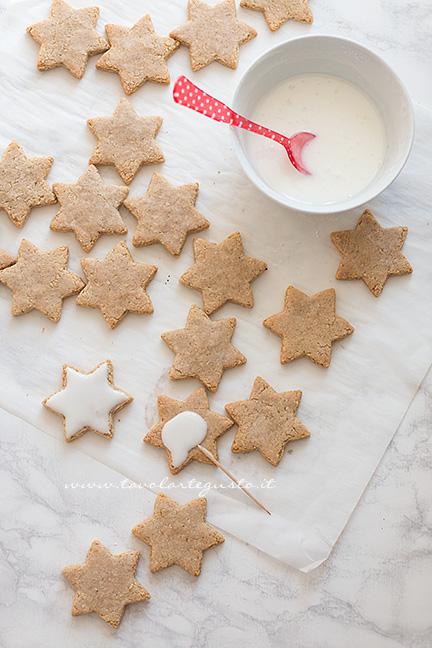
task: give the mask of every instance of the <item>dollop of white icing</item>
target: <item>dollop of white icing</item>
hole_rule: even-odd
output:
[[[203,441],[207,433],[208,428],[207,423],[203,417],[196,413],[191,411],[185,411],[178,414],[165,423],[162,429],[161,436],[163,444],[169,451],[171,455],[174,467],[180,466],[187,458],[189,451]]]

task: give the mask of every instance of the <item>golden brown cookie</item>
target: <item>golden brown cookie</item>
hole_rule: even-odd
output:
[[[216,391],[225,369],[240,366],[246,362],[245,356],[232,345],[231,341],[236,325],[236,317],[213,321],[198,306],[192,306],[189,312],[185,328],[163,333],[161,337],[167,345],[175,354],[174,361],[169,374],[172,379],[177,380],[188,378],[197,378],[212,392]]]
[[[331,239],[342,258],[335,278],[342,280],[362,279],[374,296],[378,297],[381,293],[388,278],[393,275],[403,275],[412,273],[412,267],[401,251],[406,239],[408,231],[407,227],[382,228],[370,211],[366,210],[360,218],[354,230],[347,230],[331,233]]]
[[[280,360],[283,365],[301,357],[307,356],[317,364],[324,367],[329,367],[331,359],[332,343],[353,333],[354,329],[347,321],[336,315],[336,294],[334,289],[328,289],[314,295],[309,296],[290,285],[286,291],[283,311],[266,319],[263,324],[282,339]]]
[[[137,114],[127,99],[123,99],[119,103],[112,117],[100,117],[87,120],[88,126],[97,139],[97,144],[89,162],[90,164],[114,166],[126,184],[130,183],[140,168],[144,165],[160,163],[164,161],[164,156],[155,140],[162,124],[162,118],[155,116],[142,117]]]
[[[228,414],[238,426],[231,450],[236,453],[247,453],[258,450],[264,458],[274,466],[278,465],[289,442],[307,438],[311,435],[296,416],[302,395],[301,391],[276,392],[263,378],[257,376],[248,400],[234,402],[227,404],[225,408]]]
[[[204,309],[207,314],[211,314],[227,302],[232,302],[251,309],[254,304],[253,292],[250,284],[267,269],[267,263],[245,255],[240,233],[236,232],[228,236],[225,240],[218,244],[202,239],[194,239],[194,246],[195,264],[180,277],[180,282],[189,287],[201,291],[203,300]]]
[[[204,497],[192,500],[185,505],[181,505],[164,494],[159,494],[156,498],[153,515],[134,527],[132,531],[135,536],[151,547],[150,560],[150,569],[153,573],[174,565],[178,565],[191,575],[196,576],[200,574],[204,551],[216,545],[224,542],[224,536],[212,526],[206,522],[207,501]]]
[[[103,260],[88,258],[81,259],[82,268],[87,280],[87,284],[77,298],[77,304],[100,309],[105,320],[111,328],[115,328],[127,312],[133,312],[141,314],[149,314],[153,312],[153,305],[146,291],[146,287],[157,271],[156,266],[135,262],[129,251],[125,242],[120,242],[109,252]]]
[[[240,0],[241,7],[255,10],[263,12],[266,21],[269,27],[272,31],[276,30],[286,22],[292,20],[309,24],[313,23],[313,16],[309,6],[309,0]]]
[[[7,286],[12,292],[12,314],[16,316],[24,314],[36,309],[54,322],[58,322],[61,316],[63,298],[79,293],[84,284],[80,277],[67,270],[67,266],[69,254],[68,248],[64,246],[47,251],[42,251],[30,242],[23,240],[19,248],[17,260],[15,264],[0,271],[0,282]]]
[[[106,34],[111,48],[98,61],[96,65],[98,69],[116,72],[119,76],[124,92],[128,95],[132,94],[147,81],[152,81],[160,83],[169,83],[170,78],[166,61],[178,47],[180,43],[169,37],[161,37],[155,33],[150,15],[145,15],[131,28],[110,24],[106,26]]]
[[[5,251],[0,249],[0,270],[1,270],[10,266],[15,263],[16,259],[8,253]]]
[[[52,0],[50,15],[48,19],[28,27],[27,31],[34,40],[41,46],[38,57],[37,66],[39,70],[44,71],[62,66],[69,70],[73,76],[79,79],[83,77],[89,56],[104,52],[108,49],[108,42],[95,29],[99,14],[99,8],[95,7],[74,9],[62,0]]]
[[[130,551],[117,554],[113,554],[104,546],[100,540],[93,540],[87,553],[86,559],[83,564],[70,565],[64,568],[63,575],[75,592],[72,607],[72,615],[77,616],[85,614],[94,613],[115,629],[119,626],[126,606],[132,603],[141,602],[150,599],[150,594],[135,578],[136,570],[140,555],[139,551]]]
[[[190,59],[193,72],[197,71],[215,61],[233,69],[237,68],[239,56],[239,47],[254,38],[257,34],[254,29],[237,19],[235,0],[223,0],[215,5],[209,5],[199,0],[189,0],[188,9],[188,22],[172,31],[169,36],[190,48]]]
[[[5,211],[14,225],[19,228],[23,226],[33,207],[53,204],[57,201],[46,180],[47,176],[53,163],[53,157],[27,157],[19,144],[13,141],[7,147],[0,162],[0,208]]]
[[[80,177],[76,183],[70,184],[57,183],[53,185],[54,192],[61,207],[51,222],[50,227],[53,231],[68,232],[74,232],[79,243],[86,252],[90,252],[101,234],[125,234],[127,229],[118,210],[128,193],[128,188],[124,186],[115,186],[104,183],[96,167],[92,165]]]
[[[139,198],[125,200],[125,206],[137,220],[137,225],[132,242],[134,246],[146,246],[156,243],[160,243],[173,255],[179,255],[189,233],[201,231],[209,227],[209,221],[202,216],[195,206],[199,187],[198,183],[193,183],[177,186],[172,185],[161,174],[155,173],[151,179],[146,194]]]
[[[171,473],[177,474],[193,461],[198,461],[204,463],[212,463],[197,447],[190,448],[186,457],[180,465],[174,465],[171,452],[164,444],[162,437],[162,432],[166,423],[184,412],[193,412],[199,415],[207,423],[207,429],[205,437],[200,443],[212,453],[218,459],[217,440],[234,424],[230,419],[210,410],[206,390],[201,387],[196,390],[183,401],[176,400],[164,395],[158,396],[158,408],[160,421],[151,428],[144,438],[144,442],[159,448],[164,448]]]
[[[62,388],[43,400],[43,405],[47,408],[63,417],[65,440],[70,442],[91,431],[106,438],[112,438],[114,429],[113,415],[133,400],[131,396],[116,386],[113,379],[113,366],[111,361],[105,360],[89,372],[85,372],[70,365],[64,364],[62,374]]]

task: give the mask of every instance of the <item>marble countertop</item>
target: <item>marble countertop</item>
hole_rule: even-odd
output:
[[[100,537],[111,549],[144,548],[124,530],[138,523],[147,493],[119,488],[123,476],[88,456],[65,451],[65,444],[41,433],[3,410],[0,414],[1,441],[0,592],[0,648],[103,647],[110,646],[166,648],[272,647],[315,648],[429,648],[432,644],[432,452],[430,426],[432,411],[432,373],[428,374],[351,520],[328,561],[308,575],[294,571],[229,536],[222,547],[207,552],[201,577],[196,580],[175,568],[151,576],[142,560],[137,575],[154,596],[147,606],[130,606],[118,631],[113,631],[94,616],[70,618],[72,592],[58,575],[63,565],[81,560],[92,537]],[[403,78],[414,100],[432,109],[432,13],[430,0],[361,0],[310,0],[316,16],[315,31],[349,36],[378,50]],[[65,490],[65,484],[90,479],[107,488]],[[301,33],[301,26],[284,27],[285,36]],[[116,512],[122,510],[121,526]],[[0,0],[0,10],[6,6],[5,0]]]

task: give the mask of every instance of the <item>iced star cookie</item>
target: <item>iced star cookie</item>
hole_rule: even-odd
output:
[[[56,198],[46,180],[53,163],[53,157],[27,157],[19,144],[12,140],[6,149],[0,162],[0,209],[5,211],[14,225],[20,228],[24,225],[33,207],[48,205],[56,203]]]
[[[213,321],[198,306],[192,306],[189,312],[185,328],[163,333],[161,337],[170,349],[176,354],[169,374],[172,379],[179,380],[187,378],[196,378],[202,382],[206,388],[213,392],[217,389],[225,369],[240,366],[246,362],[246,358],[231,342],[236,325],[236,317]]]
[[[204,551],[216,545],[224,542],[224,536],[212,526],[206,522],[207,502],[205,498],[194,499],[184,505],[180,505],[174,500],[163,494],[159,494],[156,498],[153,515],[134,527],[131,532],[143,542],[150,546],[150,571],[154,573],[176,564],[194,577],[200,575]]]
[[[179,46],[179,42],[169,37],[162,37],[155,33],[150,15],[144,15],[133,27],[129,28],[118,25],[106,24],[106,34],[111,48],[98,61],[96,65],[98,69],[116,72],[119,76],[124,92],[128,95],[133,93],[146,82],[150,81],[167,84],[170,78],[166,61]]]
[[[347,230],[331,233],[331,239],[342,258],[335,278],[342,280],[362,279],[374,296],[378,297],[381,293],[388,278],[395,275],[404,275],[412,273],[412,267],[401,251],[406,239],[408,231],[407,227],[382,228],[370,211],[366,210],[360,218],[354,230]]]
[[[207,394],[204,388],[198,388],[183,401],[176,400],[167,396],[162,395],[158,397],[158,408],[160,421],[151,428],[144,438],[146,443],[165,450],[169,467],[172,474],[177,474],[193,461],[205,463],[211,463],[196,446],[200,443],[218,459],[217,440],[234,424],[230,419],[210,410]]]
[[[132,242],[134,246],[145,246],[157,243],[161,244],[173,255],[179,255],[189,233],[201,231],[208,228],[210,224],[195,207],[199,186],[197,182],[178,186],[171,185],[161,174],[155,173],[152,177],[145,195],[139,198],[125,200],[125,206],[137,220],[137,225]]]
[[[0,270],[1,270],[10,266],[15,263],[16,259],[4,250],[0,249]]]
[[[135,578],[136,570],[140,555],[139,551],[130,551],[117,554],[113,554],[98,540],[93,540],[87,553],[86,559],[83,564],[70,565],[64,568],[63,575],[75,592],[72,607],[72,615],[77,616],[90,613],[94,613],[115,629],[119,626],[124,613],[124,608],[130,604],[150,600],[150,594]]]
[[[89,162],[89,164],[114,166],[126,184],[130,183],[138,171],[143,165],[164,163],[164,156],[155,140],[162,124],[162,118],[157,116],[142,117],[137,114],[127,99],[122,99],[118,105],[112,117],[101,117],[89,119],[87,123],[90,130],[97,139],[97,144]]]
[[[81,262],[82,268],[87,280],[87,284],[77,298],[77,305],[100,309],[105,320],[111,328],[115,328],[128,311],[142,314],[151,314],[153,310],[153,305],[146,291],[147,286],[154,276],[157,270],[156,266],[135,262],[129,251],[125,242],[120,242],[102,259],[83,258]]]
[[[328,289],[314,295],[309,296],[290,285],[286,291],[283,311],[266,319],[263,324],[282,339],[280,359],[282,364],[288,363],[298,358],[306,356],[320,366],[329,367],[331,359],[332,343],[353,333],[354,329],[349,322],[336,315],[336,294],[334,289]]]
[[[266,21],[270,29],[274,31],[278,29],[286,22],[290,20],[311,24],[313,21],[313,16],[309,6],[309,0],[240,0],[241,7],[255,10],[263,12]]]
[[[70,365],[64,364],[62,375],[62,388],[44,400],[42,405],[63,417],[65,438],[68,443],[91,431],[106,438],[112,438],[114,429],[113,415],[132,401],[132,397],[121,389],[114,385],[113,376],[113,366],[110,360],[106,360],[89,372],[85,372]]]
[[[39,70],[44,71],[63,66],[75,77],[79,79],[83,77],[89,56],[104,52],[108,49],[108,42],[95,29],[99,14],[99,8],[95,7],[74,9],[63,0],[53,0],[51,5],[50,16],[47,20],[28,26],[27,31],[34,40],[40,45],[40,49],[37,64]]]
[[[54,322],[58,322],[61,316],[63,298],[79,293],[85,283],[75,274],[67,270],[69,253],[68,248],[64,246],[47,251],[43,251],[24,239],[19,248],[16,263],[0,271],[0,282],[7,286],[12,292],[12,314],[18,316],[36,309]]]
[[[232,446],[232,451],[236,453],[249,453],[257,450],[264,458],[274,466],[278,465],[283,456],[287,444],[293,441],[307,438],[311,435],[296,416],[302,395],[301,391],[276,392],[263,378],[257,376],[248,400],[234,402],[227,404],[225,408],[228,414],[238,426]]]
[[[256,36],[256,30],[237,19],[235,0],[223,0],[217,4],[213,5],[206,4],[200,0],[189,0],[188,9],[188,22],[172,31],[169,36],[190,48],[190,58],[192,70],[197,71],[215,61],[233,69],[237,68],[239,57],[239,47],[249,41]]]
[[[240,233],[236,232],[232,234],[219,244],[213,243],[203,239],[194,239],[194,246],[195,264],[180,277],[180,282],[189,287],[201,291],[203,300],[204,310],[207,314],[211,314],[227,302],[232,302],[248,308],[253,308],[254,301],[251,283],[267,269],[267,264],[263,261],[245,255]]]
[[[124,234],[128,231],[118,210],[128,193],[128,188],[124,186],[117,186],[105,184],[95,166],[89,166],[85,173],[73,184],[65,184],[57,183],[53,185],[54,192],[60,205],[60,209],[53,219],[50,226],[53,231],[66,232],[74,232],[82,248],[87,252],[91,251],[99,237],[103,234]]]

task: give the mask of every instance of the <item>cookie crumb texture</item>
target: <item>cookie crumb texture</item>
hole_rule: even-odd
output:
[[[331,363],[332,343],[353,333],[354,329],[348,321],[336,315],[336,294],[334,289],[327,289],[310,297],[293,286],[289,286],[286,292],[283,311],[266,319],[263,324],[282,339],[280,358],[282,364],[288,363],[298,358],[306,356],[318,365],[328,368]]]
[[[347,230],[331,233],[331,240],[342,257],[336,275],[336,279],[345,280],[361,279],[376,298],[382,293],[386,280],[391,276],[398,276],[410,274],[413,270],[408,260],[401,252],[408,233],[407,227],[382,228],[370,210],[366,210],[360,218],[354,230]]]
[[[91,544],[84,563],[65,567],[62,574],[75,591],[72,607],[72,615],[77,616],[90,613],[94,613],[115,629],[119,626],[123,616],[125,607],[132,603],[142,602],[150,599],[150,593],[136,580],[135,575],[140,554],[138,551],[130,551],[117,554],[113,554],[98,540],[94,540]]]
[[[302,396],[302,391],[290,391],[278,393],[262,377],[257,377],[248,400],[234,402],[226,405],[226,410],[228,414],[238,426],[232,446],[232,451],[236,453],[249,453],[257,450],[272,466],[277,466],[282,458],[288,443],[310,437],[309,432],[296,416]]]
[[[184,462],[177,466],[174,466],[170,452],[164,445],[162,438],[162,431],[165,424],[182,412],[194,412],[202,417],[207,425],[207,433],[201,444],[218,459],[217,440],[234,424],[231,419],[210,410],[207,393],[204,388],[198,388],[183,401],[176,400],[164,395],[158,396],[158,409],[160,421],[151,428],[144,438],[145,442],[156,447],[165,449],[169,468],[172,474],[177,474],[193,461],[210,464],[212,462],[196,447],[190,449]]]
[[[67,269],[69,253],[68,248],[64,246],[44,252],[28,241],[23,240],[19,248],[16,263],[0,271],[0,282],[8,287],[12,293],[12,315],[17,316],[30,312],[35,309],[54,322],[58,322],[61,318],[63,298],[79,293],[85,284],[81,278]]]
[[[225,369],[239,366],[246,363],[246,357],[230,343],[236,326],[236,318],[212,321],[203,310],[196,306],[192,306],[189,312],[185,328],[164,333],[161,337],[167,345],[175,354],[174,362],[169,374],[172,379],[177,380],[188,378],[196,378],[202,382],[206,388],[213,392],[217,389]]]
[[[189,0],[188,9],[188,22],[172,31],[170,36],[189,48],[192,71],[197,71],[215,61],[233,69],[237,68],[239,57],[239,47],[258,35],[255,29],[237,19],[235,0],[224,0],[213,6],[206,4],[200,0]]]
[[[94,7],[74,9],[63,0],[53,0],[50,11],[50,17],[46,20],[34,24],[28,27],[27,31],[34,40],[40,45],[40,49],[37,62],[37,66],[40,71],[45,71],[61,66],[65,67],[77,80],[83,77],[89,56],[104,52],[108,49],[109,45],[105,38],[95,30],[99,14],[99,8]]]
[[[309,0],[241,0],[240,5],[244,8],[251,9],[263,12],[266,21],[271,31],[275,31],[281,27],[286,22],[291,20],[308,24],[313,23],[313,16],[309,6]]]
[[[180,505],[174,500],[163,494],[159,494],[156,499],[153,515],[142,523],[133,528],[132,532],[139,539],[151,547],[150,562],[150,571],[156,572],[176,564],[194,577],[200,575],[204,551],[216,545],[224,542],[224,536],[212,526],[206,522],[207,502],[206,498],[199,498],[191,501],[184,505]]]

